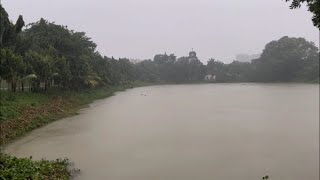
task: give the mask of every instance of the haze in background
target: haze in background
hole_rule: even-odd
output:
[[[179,56],[185,56],[193,47],[201,61],[205,63],[211,57],[227,63],[235,59],[236,55],[241,53],[258,54],[264,49],[264,45],[272,40],[276,40],[284,36],[303,37],[319,46],[319,30],[313,26],[311,19],[312,15],[305,7],[295,10],[288,9],[290,4],[280,0],[230,0],[226,1],[198,0],[84,0],[2,0],[1,2],[10,15],[10,19],[15,21],[20,13],[28,24],[37,21],[42,17],[50,21],[54,21],[58,24],[66,25],[71,29],[78,31],[85,31],[98,45],[97,50],[109,57],[113,56],[117,58],[121,57],[145,59],[153,58],[155,54],[167,52]]]

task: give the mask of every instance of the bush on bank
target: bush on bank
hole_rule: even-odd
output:
[[[73,170],[67,169],[70,163],[68,159],[59,159],[51,161],[43,159],[44,160],[34,161],[33,162],[32,157],[26,158],[19,158],[2,153],[0,153],[0,180],[18,180],[23,179],[36,180],[55,179],[59,179],[63,180],[68,179],[76,174],[80,170],[71,169]]]

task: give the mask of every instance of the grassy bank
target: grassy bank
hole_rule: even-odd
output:
[[[0,126],[0,145],[3,146],[22,136],[36,128],[40,127],[58,119],[76,114],[79,109],[84,107],[95,100],[112,96],[117,91],[122,91],[129,88],[150,85],[150,83],[136,82],[132,84],[115,86],[103,87],[95,89],[90,89],[82,91],[73,91],[51,90],[47,92],[40,93],[24,92],[13,93],[6,91],[1,91]],[[0,179],[68,179],[77,170],[69,170],[69,161],[66,159],[60,159],[53,161],[42,160],[40,161],[34,161],[29,158],[17,158],[13,156],[2,153],[0,153]]]
[[[131,85],[124,85],[120,86],[114,86],[82,91],[71,91],[53,90],[43,93],[21,92],[17,93],[7,92],[1,92],[0,125],[1,130],[0,145],[4,145],[13,140],[36,128],[40,127],[48,123],[61,118],[75,114],[77,110],[97,99],[105,98],[114,94],[114,92],[124,90],[133,86]]]
[[[32,157],[26,158],[17,158],[6,154],[0,153],[0,179],[4,180],[19,179],[37,179],[41,180],[48,179],[59,179],[63,180],[68,179],[79,172],[78,170],[69,170],[68,167],[69,163],[68,159],[59,159],[52,161],[45,160],[35,161],[32,160]]]

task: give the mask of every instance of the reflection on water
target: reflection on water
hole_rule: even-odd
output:
[[[137,88],[122,92],[110,98],[93,103],[90,108],[82,110],[80,115],[60,120],[34,131],[27,136],[9,145],[5,151],[19,156],[54,159],[60,157],[69,157],[82,172],[78,179],[140,180],[205,180],[214,179],[225,180],[238,179],[245,180],[252,179],[256,180],[267,174],[274,180],[319,180],[319,85],[275,84],[208,84],[206,85],[168,85]]]

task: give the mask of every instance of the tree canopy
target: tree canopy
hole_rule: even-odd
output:
[[[309,11],[314,14],[313,15],[312,19],[314,26],[316,26],[319,30],[320,28],[320,1],[318,0],[286,0],[286,2],[291,1],[291,3],[290,8],[293,9],[300,8],[303,3],[306,3],[308,7],[308,11]]]
[[[276,41],[272,41],[266,45],[260,58],[254,61],[253,63],[257,80],[262,81],[291,81],[296,79],[315,80],[319,77],[319,71],[306,71],[307,69],[312,68],[319,68],[319,51],[315,44],[307,41],[303,38],[292,38],[285,36]]]
[[[111,57],[102,56],[96,49],[97,45],[83,32],[78,32],[68,29],[67,26],[59,25],[41,18],[39,21],[29,24],[23,29],[25,24],[21,15],[14,24],[10,21],[8,14],[2,6],[0,6],[1,13],[0,40],[1,45],[0,54],[1,59],[0,70],[0,78],[10,83],[12,91],[16,90],[19,84],[23,91],[25,82],[31,84],[33,91],[46,90],[51,87],[78,90],[99,86],[123,84],[138,80],[141,81],[179,83],[198,82],[203,81],[206,75],[210,75],[215,78],[211,82],[258,82],[319,81],[319,50],[314,43],[306,41],[304,38],[283,37],[278,40],[268,43],[262,53],[260,58],[252,60],[252,62],[242,62],[234,61],[230,64],[226,64],[218,60],[211,58],[205,66],[197,56],[196,52],[192,51],[186,56],[177,58],[174,54],[158,54],[154,56],[153,60],[145,60],[134,63],[126,58],[115,59]],[[296,3],[292,7],[299,7]],[[315,3],[312,1],[306,1],[309,3]]]

